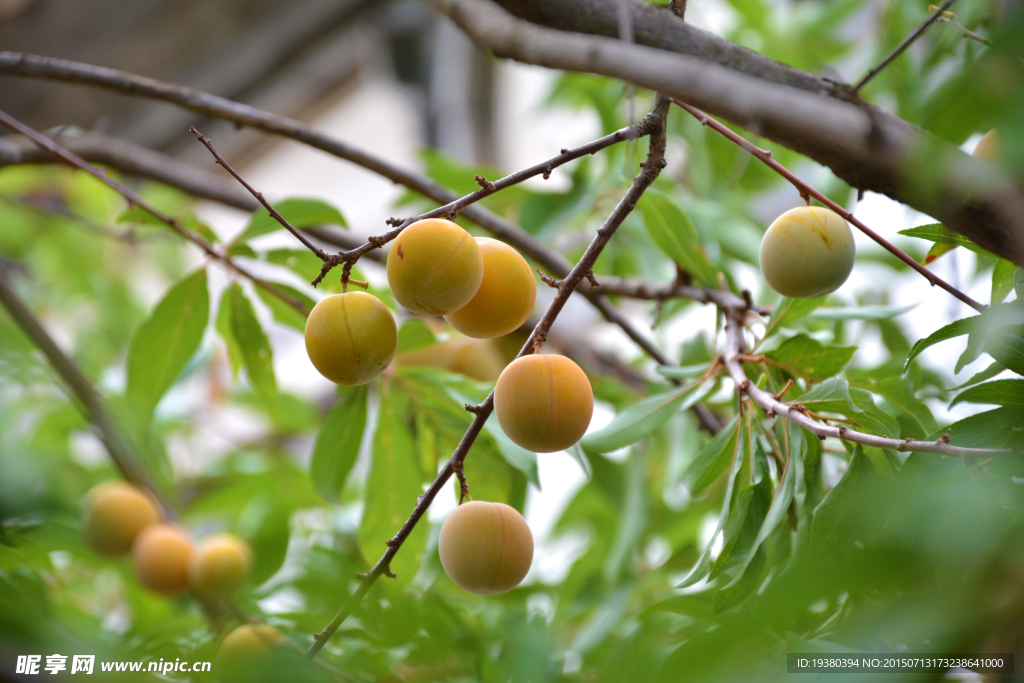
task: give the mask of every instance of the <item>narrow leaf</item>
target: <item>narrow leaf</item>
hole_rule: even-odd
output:
[[[585,436],[581,441],[581,445],[585,448],[602,453],[613,451],[635,443],[658,428],[675,413],[688,408],[706,397],[717,383],[713,379],[700,383],[694,383],[675,390],[649,397],[620,413],[605,427]]]
[[[357,536],[367,562],[374,563],[387,549],[386,542],[397,533],[413,510],[422,491],[420,470],[413,441],[396,406],[392,390],[383,392],[374,440],[372,460],[366,483],[364,509]],[[396,574],[399,586],[406,586],[416,573],[426,547],[428,525],[418,524],[391,563],[391,570]]]
[[[993,269],[991,292],[991,305],[1002,303],[1006,296],[1013,290],[1015,274],[1017,270],[1017,265],[1005,259],[998,259]]]
[[[916,342],[911,349],[904,367],[904,373],[911,361],[923,351],[936,343],[960,336],[968,334],[981,328],[982,317],[980,315],[955,321],[941,328],[930,335]]]
[[[679,206],[664,194],[648,191],[639,202],[647,231],[659,248],[703,286],[718,289],[720,286],[718,269],[711,262],[701,246],[699,234],[688,214]]]
[[[970,388],[960,393],[950,404],[950,408],[958,403],[962,402],[1008,406],[1014,406],[1024,408],[1024,380],[1005,379],[985,383]]]
[[[819,308],[810,313],[810,317],[822,320],[836,321],[841,320],[884,320],[896,317],[917,307],[917,303],[904,306],[866,306],[858,307],[854,306],[841,308]]]
[[[175,284],[157,305],[151,314],[137,329],[132,338],[128,352],[126,397],[142,424],[147,423],[161,397],[171,387],[199,346],[209,319],[209,297],[206,269],[200,269]]]
[[[402,323],[398,333],[398,342],[396,354],[399,354],[424,348],[435,344],[438,340],[428,325],[422,320],[418,318],[412,318]]]
[[[786,327],[809,315],[823,303],[826,297],[820,297],[812,299],[795,299],[787,297],[783,297],[773,310],[769,320],[764,334],[756,346],[759,346],[780,328]]]
[[[366,423],[368,390],[366,385],[345,390],[341,399],[333,406],[324,419],[316,438],[309,469],[310,478],[319,493],[328,501],[335,502],[357,458]]]
[[[251,386],[269,411],[273,411],[276,406],[277,389],[273,366],[273,353],[267,336],[259,322],[252,304],[237,282],[229,287],[228,293],[229,311],[228,318],[231,334],[237,342],[237,349],[241,357],[241,364],[245,369]]]
[[[900,234],[927,240],[938,243],[955,246],[961,246],[977,253],[987,255],[992,254],[965,237],[947,228],[940,223],[936,223],[899,231]]]
[[[685,484],[692,494],[697,495],[715,480],[736,458],[739,446],[741,429],[738,419],[734,419],[733,423],[723,429],[701,452],[690,465],[684,476]]]

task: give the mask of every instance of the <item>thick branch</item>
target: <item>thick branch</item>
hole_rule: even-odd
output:
[[[441,204],[458,201],[458,195],[417,173],[403,169],[389,162],[322,133],[302,123],[196,90],[120,71],[63,60],[20,53],[0,52],[0,73],[87,84],[110,89],[130,95],[160,100],[194,111],[295,140],[356,164],[406,187]],[[517,249],[557,277],[564,277],[572,266],[562,255],[555,252],[511,222],[478,205],[469,205],[461,210],[461,215]],[[653,345],[625,317],[608,312],[614,310],[600,294],[594,293],[588,283],[578,290],[591,301],[607,320],[622,327],[628,336],[661,363],[668,364]]]
[[[769,393],[762,390],[747,378],[743,369],[743,355],[744,347],[742,337],[746,313],[744,309],[726,309],[726,342],[724,356],[726,366],[739,391],[748,396],[770,415],[777,415],[793,422],[813,433],[820,439],[831,437],[878,448],[902,451],[927,452],[956,457],[964,460],[995,455],[1006,455],[1012,451],[1001,449],[980,449],[955,446],[942,440],[936,441],[920,441],[913,439],[896,439],[866,434],[843,426],[837,427],[825,425],[813,419],[795,407],[782,402]]]
[[[149,491],[160,504],[169,520],[174,518],[173,510],[158,493],[134,457],[130,448],[120,434],[101,399],[92,384],[71,358],[64,353],[28,308],[15,293],[4,275],[0,272],[0,302],[14,321],[41,351],[72,394],[78,400],[86,417],[95,427],[114,464],[124,479],[141,488]]]
[[[907,122],[861,101],[850,102],[771,82],[695,58],[611,39],[543,28],[515,18],[487,0],[429,0],[436,7],[454,20],[476,43],[493,51],[495,55],[543,66],[610,76],[681,99],[807,156],[827,166],[853,187],[882,193],[934,217],[993,252],[1024,267],[1024,197],[1013,183],[992,165],[974,159]],[[929,174],[920,173],[920,163],[928,163]]]
[[[657,127],[652,133],[648,159],[626,194],[600,229],[581,259],[560,284],[558,293],[520,351],[518,357],[533,353],[537,345],[542,342],[575,288],[591,271],[599,255],[614,233],[635,206],[643,192],[654,182],[664,165],[665,135],[664,130],[668,101],[659,99],[654,109],[645,120],[647,125]],[[387,550],[361,582],[358,588],[326,628],[316,636],[313,644],[307,654],[307,658],[315,657],[381,575],[389,572],[390,563],[437,495],[457,469],[461,467],[471,447],[493,410],[493,391],[483,403],[474,408],[475,417],[450,459],[416,504],[412,513],[397,534],[387,542]]]
[[[175,218],[167,215],[155,208],[130,189],[112,179],[76,155],[4,112],[0,110],[0,123],[32,140],[36,145],[65,162],[90,174],[119,193],[132,204],[137,205],[171,227],[174,231],[200,248],[212,259],[222,262],[270,293],[283,300],[304,315],[308,314],[304,303],[289,296],[273,285],[257,277],[216,250],[207,242],[187,229]]]
[[[235,185],[216,174],[208,172],[168,156],[122,139],[93,132],[78,134],[64,134],[56,136],[55,141],[72,153],[89,162],[113,168],[125,174],[157,181],[179,189],[193,196],[214,201],[246,211],[254,211],[259,204]],[[65,163],[59,157],[37,146],[26,138],[19,136],[0,137],[0,167],[23,164]]]

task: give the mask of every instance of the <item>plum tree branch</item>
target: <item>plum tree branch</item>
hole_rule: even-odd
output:
[[[308,314],[304,303],[288,295],[273,285],[261,279],[237,264],[230,258],[219,252],[210,244],[184,227],[179,220],[160,211],[141,198],[138,194],[108,176],[65,148],[4,112],[0,110],[0,123],[32,140],[36,145],[65,162],[90,174],[119,193],[130,203],[138,206],[169,226],[177,233],[203,250],[209,257],[226,265],[249,279],[255,284],[281,299],[304,315]]]
[[[747,310],[743,308],[729,308],[724,310],[726,317],[726,340],[724,354],[724,363],[739,392],[748,396],[770,415],[777,415],[793,422],[813,433],[820,439],[831,437],[864,445],[906,452],[928,452],[955,457],[965,460],[982,457],[1011,454],[1011,450],[970,448],[955,446],[943,439],[936,441],[921,441],[913,439],[897,439],[867,434],[842,426],[829,426],[817,421],[794,406],[782,402],[775,396],[761,389],[747,378],[743,368],[744,345],[742,337]]]
[[[268,211],[269,215],[277,221],[308,249],[324,262],[329,258],[328,254],[313,244],[286,220],[265,198],[263,194],[255,189],[239,175],[217,151],[211,141],[193,126],[189,130],[212,154],[217,164],[223,167],[233,177]]]
[[[355,164],[442,204],[458,201],[458,195],[417,173],[404,169],[340,140],[330,137],[303,123],[193,89],[111,69],[64,60],[21,53],[0,52],[0,73],[18,76],[85,84],[112,90],[128,95],[158,100],[203,114],[294,140]],[[560,254],[552,250],[511,222],[478,205],[470,205],[461,209],[461,215],[517,249],[557,277],[563,277],[571,271],[571,264]],[[673,365],[642,332],[587,283],[577,291],[589,300],[607,321],[617,325],[642,349],[662,365]],[[714,431],[714,416],[701,407],[696,407],[702,424]],[[323,240],[324,232],[306,231]],[[338,235],[334,242],[347,241]],[[617,293],[609,288],[608,295]]]
[[[562,280],[557,294],[532,332],[517,357],[521,357],[535,352],[536,346],[543,341],[574,290],[592,269],[598,257],[617,229],[634,208],[641,195],[655,180],[664,166],[665,136],[665,124],[669,102],[659,97],[653,109],[639,125],[644,134],[650,134],[650,145],[647,159],[625,195],[599,230],[581,259]],[[431,484],[417,502],[412,513],[395,536],[387,541],[387,550],[368,573],[362,579],[358,587],[324,630],[317,634],[306,656],[309,660],[314,658],[360,602],[379,577],[390,572],[390,563],[438,494],[455,472],[461,468],[470,449],[493,410],[493,391],[479,406],[473,407],[474,418],[452,455]]]
[[[547,29],[514,17],[487,0],[430,0],[431,4],[455,21],[478,45],[490,49],[497,56],[552,68],[600,74],[643,86],[690,103],[826,165],[853,187],[879,192],[930,215],[994,253],[1024,267],[1024,195],[1002,171],[973,158],[902,119],[860,100],[853,102],[771,82],[700,59],[604,37]],[[928,163],[929,173],[913,173],[924,163]],[[584,4],[602,4],[600,0],[590,0]],[[679,20],[662,11],[675,24]]]
[[[757,147],[714,119],[686,103],[673,99],[674,103],[695,117],[704,125],[714,130],[761,161],[796,187],[802,196],[812,197],[854,225],[866,235],[927,279],[932,286],[938,286],[978,312],[985,311],[989,307],[976,301],[927,269],[861,221],[852,214],[799,178],[774,159],[770,151]]]
[[[91,132],[59,133],[54,139],[66,149],[87,161],[116,169],[126,174],[157,181],[199,198],[212,200],[231,207],[251,212],[260,205],[234,184],[216,174],[208,172],[164,154],[122,139],[90,131]],[[0,137],[0,167],[23,164],[63,163],[63,160],[21,136]]]

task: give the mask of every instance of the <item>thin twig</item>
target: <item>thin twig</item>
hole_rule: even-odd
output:
[[[857,94],[870,80],[904,52],[913,42],[919,38],[930,25],[938,20],[946,10],[953,5],[956,0],[948,0],[936,10],[933,14],[908,36],[885,58],[860,79],[850,90],[853,94]]]
[[[226,170],[257,199],[273,218],[285,228],[308,249],[314,253],[321,261],[325,261],[330,257],[327,253],[314,245],[305,237],[301,234],[267,201],[262,193],[257,191],[236,172],[216,150],[211,141],[193,126],[189,130],[201,142],[205,145],[215,159],[217,164],[221,165]]]
[[[225,264],[257,285],[290,305],[305,316],[309,313],[304,303],[288,295],[273,285],[259,278],[237,264],[230,258],[220,253],[204,240],[187,229],[175,218],[161,212],[128,188],[107,176],[84,160],[5,112],[0,111],[0,122],[30,139],[41,148],[46,150],[66,163],[90,174],[119,193],[133,205],[138,206],[169,226],[177,233],[197,246],[209,257]]]
[[[698,119],[702,124],[711,128],[757,158],[785,178],[797,188],[801,195],[812,197],[851,223],[873,240],[927,279],[934,286],[938,286],[975,310],[981,312],[989,307],[976,301],[927,269],[858,219],[851,213],[800,179],[773,158],[771,152],[757,147],[708,115],[683,102],[673,99],[674,103]]]
[[[985,449],[954,446],[945,439],[934,441],[921,441],[913,439],[896,439],[866,434],[843,426],[835,427],[822,424],[804,412],[799,405],[782,403],[771,394],[759,388],[745,376],[741,359],[744,349],[742,333],[745,323],[746,310],[734,308],[725,309],[726,319],[726,333],[725,364],[739,391],[748,396],[770,415],[776,415],[791,421],[806,429],[822,440],[831,437],[878,448],[909,452],[928,452],[955,457],[965,460],[981,457],[1009,454],[1013,451],[1002,449]]]
[[[964,37],[978,41],[987,46],[991,46],[991,41],[977,33],[968,29],[951,17],[942,16],[935,20],[939,23],[945,23],[959,30]]]
[[[650,134],[651,142],[647,161],[626,194],[600,229],[581,259],[562,281],[558,292],[520,351],[518,357],[533,353],[536,341],[544,339],[558,315],[564,307],[573,291],[591,269],[610,238],[632,210],[643,193],[654,181],[664,165],[665,129],[668,102],[659,98],[654,109],[640,124],[644,134]],[[452,455],[433,482],[418,500],[412,513],[395,536],[387,542],[388,548],[326,628],[317,635],[305,657],[314,658],[367,593],[375,581],[389,570],[390,562],[429,507],[438,493],[464,461],[471,447],[493,410],[493,391],[479,407],[472,422]]]

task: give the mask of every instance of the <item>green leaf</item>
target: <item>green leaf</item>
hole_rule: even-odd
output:
[[[711,262],[701,246],[699,235],[691,219],[685,211],[665,195],[657,192],[649,191],[639,200],[647,232],[662,251],[693,277],[700,285],[716,289],[720,288],[719,271]]]
[[[1024,340],[1016,330],[1012,332],[1005,332],[993,334],[986,345],[985,349],[987,353],[1004,367],[1019,375],[1024,376]]]
[[[809,314],[812,318],[831,321],[846,320],[884,320],[896,317],[917,307],[917,303],[904,306],[871,306],[835,308],[819,308]]]
[[[485,424],[485,430],[494,440],[501,455],[507,463],[524,474],[529,482],[533,484],[537,489],[541,491],[537,460],[537,453],[527,450],[519,446],[506,436],[497,423],[496,417],[492,414]]]
[[[402,323],[399,329],[396,355],[428,347],[439,342],[431,329],[422,319],[412,318]]]
[[[317,435],[309,467],[310,478],[317,490],[327,501],[336,502],[358,455],[366,423],[368,388],[364,386],[344,389],[342,397],[331,409],[325,417]]]
[[[921,264],[927,265],[932,263],[939,258],[957,248],[957,245],[943,242],[936,242],[931,245]]]
[[[977,253],[991,256],[990,252],[980,247],[965,237],[947,228],[940,223],[936,223],[899,231],[899,234],[914,237],[952,246],[961,246]]]
[[[926,349],[935,344],[949,339],[968,334],[981,328],[982,318],[981,315],[955,321],[941,328],[930,335],[916,342],[911,349],[904,367],[904,373],[909,366],[910,362]]]
[[[397,533],[413,510],[423,490],[421,484],[422,477],[413,441],[397,407],[393,388],[384,392],[381,398],[378,422],[374,438],[372,460],[366,482],[364,509],[357,536],[364,555],[371,564],[387,550],[386,542]],[[426,547],[427,525],[419,523],[403,544],[401,551],[392,560],[391,569],[397,576],[398,586],[406,586],[417,571]]]
[[[1005,368],[997,362],[994,362],[986,368],[972,375],[967,381],[949,390],[951,391],[959,390],[985,381],[1001,373]]]
[[[231,305],[232,291],[230,287],[224,290],[219,301],[218,310],[215,322],[215,328],[218,334],[225,343],[233,381],[237,380],[237,376],[242,364],[242,353],[237,340],[231,328]]]
[[[318,199],[290,198],[275,203],[274,209],[297,230],[324,225],[339,225],[347,228],[347,223],[341,213],[334,207]],[[250,240],[256,237],[284,228],[276,219],[272,218],[267,210],[261,207],[254,212],[246,228],[232,243],[238,243]]]
[[[991,293],[991,298],[990,303],[993,305],[1002,303],[1005,298],[1014,287],[1014,281],[1017,265],[1005,259],[998,259],[993,269]]]
[[[938,426],[929,408],[921,401],[917,399],[914,393],[913,383],[908,379],[897,377],[888,377],[884,379],[865,382],[863,387],[880,396],[893,406],[899,409],[914,426],[914,433],[905,435],[915,438],[924,439],[937,430]]]
[[[831,412],[845,414],[859,412],[851,397],[849,384],[847,380],[834,377],[822,382],[799,398],[799,403],[818,412]]]
[[[210,244],[215,245],[220,242],[219,236],[215,233],[211,227],[191,213],[186,213],[179,218],[179,221],[185,229],[198,235]]]
[[[847,499],[860,481],[870,473],[871,467],[861,445],[857,444],[853,452],[847,470],[833,489],[828,492],[814,511],[811,532],[812,541],[815,545],[836,540],[845,516],[850,512]]]
[[[765,330],[764,334],[755,347],[759,346],[780,328],[786,327],[809,315],[823,303],[826,297],[820,297],[812,299],[795,299],[787,297],[783,297],[773,310]]]
[[[951,437],[954,445],[972,448],[1013,448],[1020,449],[1024,439],[1024,410],[1017,406],[1003,407],[969,416],[949,426],[941,431]]]
[[[602,453],[613,451],[635,443],[658,428],[676,412],[687,409],[707,396],[717,383],[713,380],[709,380],[702,383],[697,382],[672,391],[649,397],[619,413],[610,423],[601,429],[585,436],[580,443],[584,448]]]
[[[241,365],[245,368],[249,382],[267,409],[272,412],[276,406],[277,389],[273,366],[273,353],[267,336],[259,322],[252,304],[238,283],[233,283],[228,289],[226,294],[228,302],[228,322],[231,334],[237,344],[237,351],[240,355]]]
[[[950,404],[950,408],[961,402],[998,405],[1006,407],[1014,406],[1024,408],[1024,380],[1005,379],[985,383],[970,388],[960,393]]]
[[[873,434],[899,439],[901,430],[898,422],[891,416],[879,408],[875,402],[870,392],[859,388],[851,388],[850,393],[858,412],[846,414],[856,425]]]
[[[704,580],[708,573],[711,563],[711,553],[718,536],[722,531],[729,517],[737,478],[742,468],[743,458],[738,455],[739,444],[743,439],[743,425],[737,418],[733,423],[722,430],[718,436],[730,432],[733,438],[726,439],[733,443],[732,452],[732,467],[728,482],[727,490],[723,499],[718,526],[692,569],[675,588],[685,588]]]
[[[791,374],[822,380],[829,378],[837,374],[852,358],[858,347],[827,346],[804,334],[800,334],[785,341],[776,349],[765,354],[771,363]]]
[[[304,333],[307,316],[301,313],[294,307],[277,296],[257,285],[254,290],[260,299],[270,310],[275,321]],[[294,287],[277,282],[267,281],[288,296],[303,303],[307,311],[311,311],[316,303],[313,299]]]
[[[201,343],[209,318],[209,296],[206,269],[200,269],[174,285],[157,305],[151,314],[137,329],[131,340],[128,353],[126,398],[142,424],[147,423],[160,399],[176,380]]]
[[[735,418],[730,425],[722,429],[719,433],[701,452],[690,465],[684,476],[684,483],[693,495],[697,495],[715,480],[737,457],[742,430],[739,420]]]

